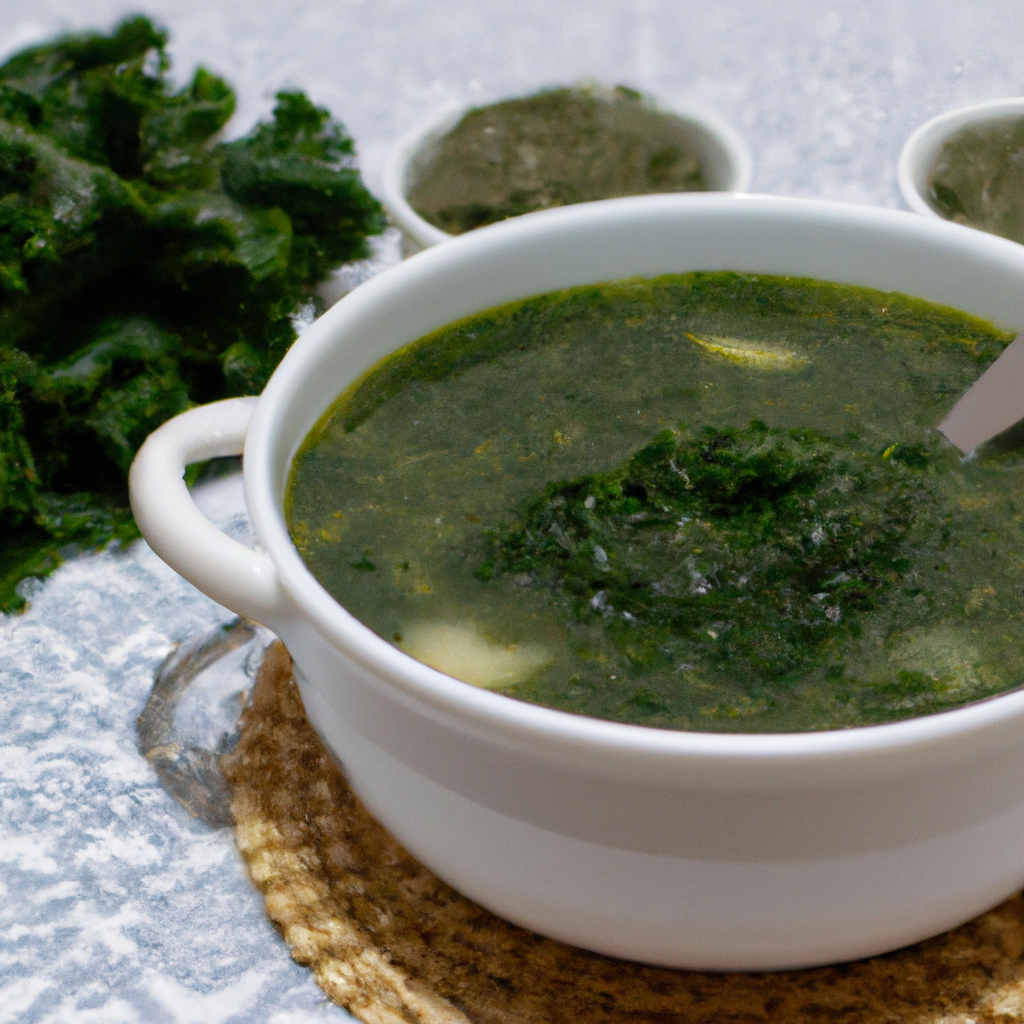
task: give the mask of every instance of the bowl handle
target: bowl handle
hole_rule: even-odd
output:
[[[137,524],[153,551],[177,572],[217,602],[242,615],[272,628],[290,615],[291,603],[267,554],[244,546],[219,530],[197,508],[182,477],[188,464],[242,453],[249,422],[258,398],[228,399],[189,410],[169,420],[149,436],[136,455],[129,474],[130,499]]]

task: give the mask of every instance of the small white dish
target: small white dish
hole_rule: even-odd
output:
[[[467,685],[417,662],[369,630],[331,597],[306,567],[288,533],[283,501],[291,461],[311,428],[343,389],[384,357],[430,331],[479,311],[548,291],[615,279],[708,269],[804,276],[905,293],[952,306],[1018,331],[1024,328],[1024,246],[943,221],[891,210],[763,196],[687,193],[592,202],[521,216],[462,235],[391,268],[349,294],[305,331],[285,357],[260,398],[235,399],[189,410],[154,432],[137,455],[129,480],[137,523],[156,553],[213,599],[272,628],[290,648],[306,712],[369,810],[421,861],[468,897],[527,928],[613,956],[697,969],[760,970],[802,967],[879,954],[944,931],[997,904],[1024,885],[1024,689],[947,712],[879,726],[794,734],[717,734],[651,729],[556,711]],[[187,464],[244,450],[246,505],[260,548],[248,549],[220,532],[196,508],[182,478]]]
[[[939,151],[948,138],[969,125],[1006,119],[1015,119],[1024,116],[1024,97],[1010,97],[972,104],[943,113],[922,124],[908,138],[901,152],[897,167],[898,186],[905,202],[915,213],[945,219],[929,202],[929,177]]]
[[[409,203],[407,197],[422,169],[429,164],[441,139],[456,126],[465,114],[489,103],[450,103],[402,137],[390,150],[384,168],[381,199],[390,215],[416,250],[428,247],[455,237],[425,220]],[[679,118],[690,127],[712,192],[743,192],[749,188],[752,174],[752,162],[749,150],[739,133],[726,121],[715,113],[689,105],[655,101],[656,108]]]

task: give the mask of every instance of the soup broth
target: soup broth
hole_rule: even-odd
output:
[[[952,708],[1014,688],[1024,679],[1019,633],[1024,607],[1024,514],[1018,494],[1023,459],[1013,436],[1006,434],[964,461],[933,427],[1011,339],[1008,334],[963,313],[908,297],[810,280],[720,273],[695,273],[569,289],[490,310],[434,332],[385,359],[344,393],[308,437],[294,463],[286,508],[293,539],[316,579],[363,623],[410,654],[457,678],[535,703],[606,719],[672,729],[739,732],[806,731],[887,722]]]

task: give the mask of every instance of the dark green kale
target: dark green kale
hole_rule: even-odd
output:
[[[930,187],[929,196],[933,205],[948,219],[954,219],[958,216],[962,217],[967,216],[963,204],[955,190],[940,182],[933,182]]]
[[[547,586],[566,615],[579,622],[602,622],[632,661],[649,664],[664,659],[727,665],[733,673],[764,683],[793,676],[826,661],[844,636],[858,635],[862,620],[911,569],[912,532],[929,521],[935,500],[927,478],[928,455],[922,446],[897,444],[879,453],[863,453],[854,437],[832,438],[805,430],[777,430],[755,420],[745,429],[710,427],[700,434],[662,432],[617,470],[551,484],[518,508],[513,518],[491,533],[492,552],[479,571],[481,578],[526,573],[533,584]]]
[[[341,124],[298,92],[279,93],[273,117],[236,142],[218,143],[216,135],[234,112],[234,93],[224,81],[201,68],[180,91],[169,82],[165,32],[136,16],[107,34],[79,34],[26,50],[0,66],[0,610],[23,604],[14,587],[26,575],[46,572],[67,551],[136,536],[126,498],[126,473],[136,450],[152,428],[195,403],[259,391],[295,337],[294,318],[320,309],[313,288],[338,264],[367,254],[366,237],[384,229],[382,209],[363,186],[354,165],[352,142]]]

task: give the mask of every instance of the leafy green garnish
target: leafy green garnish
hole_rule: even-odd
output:
[[[944,217],[952,219],[958,216],[964,216],[966,212],[964,206],[955,190],[940,182],[932,182],[929,191],[929,196],[933,206],[939,210]]]
[[[861,622],[912,567],[913,531],[926,527],[935,500],[927,475],[929,455],[920,445],[896,444],[873,456],[858,450],[856,437],[833,438],[806,430],[772,430],[756,419],[746,429],[710,427],[700,434],[662,432],[617,470],[550,484],[519,507],[511,519],[491,533],[491,554],[477,573],[483,578],[526,573],[533,584],[547,586],[566,615],[579,622],[602,622],[632,661],[647,664],[693,661],[727,666],[737,675],[764,682],[797,676],[811,666],[825,664],[843,637],[860,635]]]
[[[19,53],[0,67],[0,610],[22,605],[15,586],[24,576],[47,571],[67,551],[136,535],[126,500],[126,472],[143,438],[164,420],[196,403],[259,391],[295,337],[294,319],[300,310],[320,308],[311,288],[342,262],[366,255],[366,237],[384,229],[382,209],[365,189],[353,164],[353,143],[341,124],[298,92],[279,92],[273,117],[234,142],[218,143],[215,136],[234,112],[234,93],[223,80],[200,67],[187,87],[176,91],[167,76],[166,33],[137,16],[107,34],[72,35]]]

